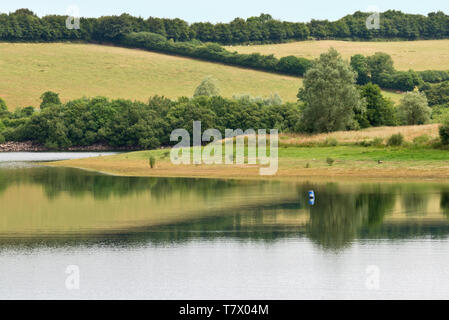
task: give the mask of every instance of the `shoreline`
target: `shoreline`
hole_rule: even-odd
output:
[[[3,152],[84,152],[101,151],[105,152],[124,151],[138,151],[139,149],[128,147],[120,147],[114,148],[104,144],[96,144],[89,146],[76,146],[70,147],[65,150],[60,150],[54,151],[40,144],[35,143],[31,141],[26,141],[24,142],[6,142],[0,145],[0,153]]]
[[[325,160],[319,159],[313,160],[297,157],[293,158],[279,157],[279,171],[273,176],[259,176],[259,166],[255,165],[173,165],[165,154],[166,150],[154,150],[119,154],[117,155],[40,163],[45,166],[62,167],[67,167],[97,172],[103,174],[118,176],[137,177],[182,178],[207,179],[253,180],[268,181],[295,181],[303,180],[330,181],[334,180],[343,181],[398,181],[434,181],[449,182],[449,165],[444,161],[435,160],[431,161],[388,161],[380,165],[373,161],[352,159],[348,160],[339,160],[332,166],[326,165]],[[151,169],[148,162],[149,156],[153,156],[157,159],[155,167]],[[310,163],[310,167],[304,166]]]
[[[85,166],[79,166],[62,163],[61,162],[73,160],[63,160],[65,161],[45,162],[38,163],[41,165],[51,167],[62,167],[82,170],[96,173],[106,175],[121,177],[161,178],[182,179],[209,179],[230,180],[251,181],[255,180],[269,182],[267,181],[290,182],[302,181],[327,182],[378,182],[393,183],[398,182],[421,183],[449,183],[449,170],[443,177],[440,172],[427,172],[424,174],[411,174],[407,171],[408,174],[399,174],[395,175],[393,171],[387,172],[379,172],[371,170],[355,172],[351,171],[340,171],[336,174],[332,173],[326,175],[325,172],[321,172],[312,170],[306,173],[302,172],[288,172],[292,175],[284,174],[279,174],[271,176],[232,174],[227,175],[225,174],[211,175],[206,173],[202,174],[173,172],[172,174],[159,172],[154,174],[124,173],[117,172]]]

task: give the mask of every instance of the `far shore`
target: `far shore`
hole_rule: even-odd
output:
[[[111,156],[44,163],[45,165],[70,167],[90,170],[113,175],[126,176],[159,177],[177,177],[274,180],[303,179],[309,178],[329,180],[334,179],[362,180],[369,179],[393,180],[397,179],[434,180],[449,180],[449,149],[432,147],[438,139],[439,123],[418,126],[378,127],[355,131],[347,131],[313,135],[295,134],[281,134],[279,140],[279,169],[274,176],[260,176],[258,166],[245,164],[241,165],[173,165],[170,160],[170,148],[131,152],[130,148],[113,148],[99,144],[87,147],[72,147],[65,151],[122,151],[127,152]],[[8,143],[9,149],[0,144],[0,151],[20,152],[18,151],[41,152],[48,151],[44,147],[28,142]],[[395,147],[387,145],[388,137],[399,132],[405,137],[403,145]],[[156,164],[151,168],[149,158],[154,158]],[[371,145],[376,139],[384,142],[379,145]]]
[[[24,142],[6,142],[0,145],[0,152],[46,152],[55,151],[48,148],[43,145],[30,141],[26,141]],[[109,151],[134,151],[137,149],[126,147],[116,148],[103,144],[96,144],[89,146],[76,146],[70,147],[62,151],[67,152],[67,151],[72,152],[76,151],[83,152],[91,152],[100,151],[104,152]]]
[[[337,147],[280,148],[279,157],[279,169],[275,175],[269,176],[259,176],[259,166],[246,164],[240,165],[235,164],[231,165],[175,165],[171,163],[167,150],[157,150],[126,153],[108,156],[42,163],[49,166],[76,168],[120,176],[189,178],[249,179],[266,180],[302,180],[306,179],[323,180],[355,180],[362,181],[367,179],[372,180],[414,180],[418,181],[431,180],[449,180],[449,151],[438,151],[444,153],[443,157],[437,153],[429,154],[427,158],[420,159],[416,156],[424,154],[422,150],[365,148],[339,146]],[[326,154],[340,155],[332,166],[326,163]],[[157,160],[154,168],[149,167],[149,157],[153,157]],[[375,160],[378,156],[382,157],[383,161]],[[436,154],[440,159],[435,158]]]

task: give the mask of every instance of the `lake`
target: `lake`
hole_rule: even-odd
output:
[[[198,179],[119,177],[74,169],[45,167],[28,161],[37,158],[29,154],[0,154],[0,299],[288,299],[449,298],[449,183],[437,182],[314,181],[314,179],[288,182]],[[96,153],[38,154],[39,161],[91,156]],[[315,203],[310,205],[308,193],[312,189],[315,193]]]

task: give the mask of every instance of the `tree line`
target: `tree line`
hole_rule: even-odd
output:
[[[155,33],[145,32],[129,33],[122,37],[119,43],[120,45],[132,48],[139,48],[159,52],[190,57],[203,60],[221,63],[264,71],[286,74],[296,76],[303,76],[307,70],[313,63],[310,59],[292,56],[283,57],[279,59],[271,55],[262,55],[258,53],[246,54],[242,54],[235,52],[230,52],[220,45],[215,43],[204,43],[195,41],[181,42],[175,42]]]
[[[396,108],[392,101],[382,96],[380,88],[375,82],[386,72],[394,72],[391,59],[387,54],[377,54],[367,59],[363,56],[359,56],[367,61],[366,65],[371,72],[365,73],[358,72],[353,62],[357,59],[352,59],[351,64],[346,63],[335,49],[330,49],[328,53],[323,53],[310,69],[305,73],[304,86],[298,91],[298,99],[304,103],[301,118],[302,130],[313,133],[358,129],[372,126],[419,125],[427,123],[433,118],[441,120],[449,119],[449,81],[434,85],[426,84],[419,88],[411,87],[403,97]]]
[[[380,29],[367,29],[366,21],[370,14],[358,11],[351,15],[346,16],[336,21],[320,20],[312,20],[308,23],[279,21],[267,14],[245,19],[237,18],[228,23],[219,23],[199,22],[190,24],[181,19],[170,19],[151,17],[146,19],[125,14],[118,16],[106,16],[98,18],[81,18],[80,30],[68,30],[65,26],[66,16],[50,15],[39,18],[31,11],[27,9],[19,9],[13,13],[0,15],[0,39],[6,41],[58,41],[62,40],[109,41],[115,41],[126,34],[133,32],[149,32],[158,34],[175,41],[198,40],[204,42],[214,42],[222,44],[269,43],[297,40],[299,41],[311,38],[320,39],[350,39],[354,40],[395,39],[411,40],[422,39],[444,39],[449,37],[449,16],[441,11],[430,13],[426,16],[417,14],[407,14],[400,11],[390,10],[380,14]]]
[[[72,146],[89,146],[95,144],[105,144],[111,147],[129,147],[139,149],[152,149],[171,144],[169,140],[170,134],[174,129],[183,128],[192,133],[192,121],[201,121],[204,128],[218,128],[223,134],[226,128],[243,130],[250,129],[278,128],[282,132],[293,132],[298,130],[300,112],[298,103],[282,103],[277,99],[256,99],[248,97],[224,98],[220,96],[209,96],[203,95],[190,98],[184,97],[174,100],[158,96],[151,97],[147,103],[120,99],[112,100],[102,97],[84,98],[62,103],[57,93],[47,92],[42,95],[40,110],[36,110],[32,107],[20,108],[13,112],[7,111],[6,104],[0,98],[0,142],[9,141],[33,141],[55,150],[62,150]]]

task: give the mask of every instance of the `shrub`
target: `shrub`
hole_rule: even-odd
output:
[[[448,118],[449,120],[449,103],[445,105],[432,106],[431,122],[434,123],[445,123]]]
[[[372,145],[375,146],[379,146],[383,145],[384,139],[379,137],[375,138],[372,142]]]
[[[61,103],[59,96],[60,95],[51,91],[48,91],[44,93],[40,97],[42,101],[39,108],[44,109],[50,106],[56,105],[60,105]]]
[[[365,140],[361,142],[355,144],[358,144],[364,147],[369,147],[373,146],[378,147],[383,145],[383,143],[384,139],[378,137],[372,140]]]
[[[5,102],[1,97],[0,100],[0,118],[2,118],[8,116],[9,113]]]
[[[335,161],[333,158],[329,157],[326,159],[327,164],[330,166],[332,166]]]
[[[390,146],[401,146],[404,142],[404,136],[400,133],[399,133],[391,136],[388,140],[387,145]]]
[[[371,146],[371,142],[366,140],[364,140],[362,141],[355,144],[357,144],[364,147],[368,147]]]
[[[0,133],[0,144],[6,143],[5,142],[6,140],[4,136]]]
[[[431,83],[437,83],[449,80],[449,72],[447,71],[425,70],[427,71],[422,71],[418,72],[418,73],[423,80],[423,81]]]
[[[337,146],[338,144],[338,140],[336,139],[331,137],[327,137],[325,141],[325,145],[328,146]]]
[[[430,140],[430,137],[428,135],[424,134],[424,135],[419,136],[415,138],[414,137],[413,143],[416,145],[423,145],[427,144]]]
[[[312,67],[312,61],[309,60],[304,58],[299,58],[295,56],[289,56],[285,57],[282,57],[279,61],[277,65],[277,70],[283,73],[285,73],[295,75],[304,75],[308,69]]]
[[[153,169],[156,163],[156,160],[154,156],[151,156],[149,159],[149,163],[151,168]]]
[[[425,93],[426,96],[428,100],[428,102],[430,106],[441,105],[448,103],[449,103],[449,81],[447,81],[442,83],[433,85],[427,85],[420,87],[420,90]]]
[[[194,93],[194,97],[203,96],[218,96],[220,92],[218,85],[217,80],[211,77],[206,77],[196,89]]]
[[[439,135],[443,146],[448,146],[449,144],[449,121],[444,122],[439,128]]]
[[[50,150],[55,151],[59,149],[58,143],[56,142],[50,141],[46,141],[48,142],[44,142],[46,143],[44,144],[46,148]]]

